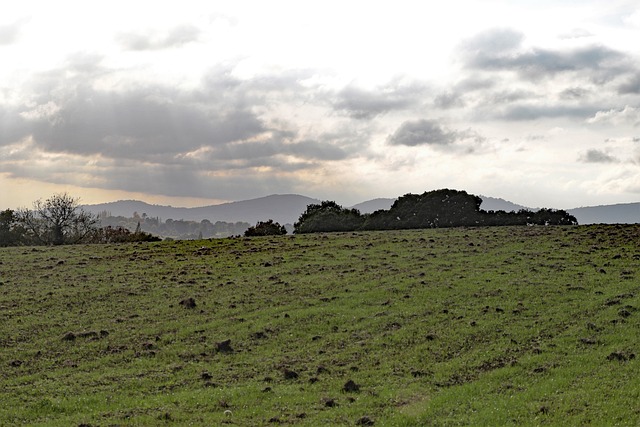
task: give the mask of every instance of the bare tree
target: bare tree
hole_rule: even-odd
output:
[[[74,198],[65,193],[55,195],[43,201],[40,199],[33,203],[33,209],[19,209],[16,214],[20,222],[32,233],[34,238],[42,244],[52,245],[71,244],[80,242],[90,234],[96,230],[99,219],[92,214],[83,210],[80,206],[78,198]]]

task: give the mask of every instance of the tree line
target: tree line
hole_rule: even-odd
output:
[[[218,221],[214,223],[206,219],[195,221],[166,219],[166,221],[135,212],[132,217],[113,216],[105,210],[96,215],[84,210],[77,199],[65,193],[53,195],[50,199],[34,201],[32,209],[23,208],[16,210],[7,209],[0,212],[0,246],[41,245],[57,245],[81,243],[117,243],[162,240],[161,235],[166,239],[191,239],[220,238],[244,235],[251,236],[287,234],[287,228],[271,220],[258,222],[255,227],[246,222],[230,222]]]
[[[182,219],[176,220],[169,218],[163,221],[161,218],[148,216],[144,213],[140,213],[134,212],[132,217],[117,216],[113,216],[108,212],[99,212],[98,217],[102,226],[120,227],[132,230],[140,224],[141,231],[160,236],[166,239],[191,240],[194,239],[221,238],[241,235],[250,227],[249,223],[241,221],[235,222],[231,222],[219,221],[213,222],[207,219],[199,221],[185,220]]]
[[[324,201],[320,204],[308,205],[306,210],[294,225],[294,233],[328,232],[337,231],[413,229],[466,226],[544,225],[577,225],[577,219],[564,210],[542,209],[535,211],[523,209],[516,212],[494,211],[480,210],[482,199],[463,191],[444,189],[417,194],[407,194],[397,199],[389,210],[379,210],[370,214],[362,214],[356,209],[344,208],[333,201]]]
[[[192,239],[241,235],[250,236],[279,235],[288,233],[286,227],[272,220],[258,222],[255,227],[243,222],[231,223],[201,221],[167,220],[163,223],[160,219],[134,214],[134,218],[112,217],[106,213],[95,215],[84,210],[79,204],[79,200],[65,193],[55,195],[44,201],[35,201],[32,209],[5,210],[0,212],[0,246],[35,245],[56,245],[80,243],[109,243],[147,241],[158,241],[162,238],[143,230],[143,226],[166,235],[168,230],[178,238]],[[389,209],[362,215],[357,209],[344,208],[333,201],[324,201],[319,204],[309,204],[292,228],[294,233],[370,230],[382,230],[474,226],[541,225],[577,225],[576,218],[563,210],[545,209],[534,211],[523,209],[516,212],[488,211],[480,209],[482,198],[463,191],[445,189],[417,194],[407,194],[397,199]]]
[[[83,243],[110,243],[148,241],[157,241],[161,239],[149,233],[141,231],[139,227],[134,231],[121,227],[101,227],[98,217],[84,210],[79,204],[79,199],[64,193],[55,195],[45,200],[38,200],[33,203],[33,208],[21,208],[17,210],[6,209],[0,212],[0,246],[39,245],[57,245]]]

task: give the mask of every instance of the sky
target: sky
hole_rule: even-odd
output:
[[[367,200],[447,188],[504,199],[529,207],[569,208],[640,201],[640,3],[636,1],[545,0],[525,1],[283,1],[21,1],[3,5],[0,31],[0,209],[28,207],[38,199],[65,192],[88,204],[130,199],[175,206],[201,206],[270,195],[296,193],[349,206]]]

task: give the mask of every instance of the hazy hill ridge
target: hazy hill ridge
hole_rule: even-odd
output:
[[[501,210],[507,212],[515,211],[516,212],[523,209],[528,210],[536,211],[539,209],[535,209],[521,205],[510,202],[503,199],[479,195],[483,201],[480,207],[482,210],[489,211],[497,211]]]
[[[276,194],[260,198],[194,208],[175,207],[150,204],[140,201],[130,200],[83,206],[88,210],[97,214],[105,210],[114,216],[132,217],[135,211],[141,216],[144,212],[150,217],[159,217],[163,220],[167,219],[197,221],[207,219],[213,222],[219,221],[232,222],[243,221],[251,223],[272,219],[282,224],[293,224],[306,209],[307,205],[320,203],[320,200],[301,195],[291,194],[280,195]],[[568,213],[575,216],[579,224],[606,223],[635,223],[640,222],[640,203],[623,204],[583,207],[572,209],[566,209]],[[479,196],[484,200],[480,208],[487,211],[492,210],[517,211],[521,209],[537,210],[501,199],[485,196]],[[363,214],[382,209],[388,210],[396,198],[377,198],[357,204],[350,207],[357,209]]]
[[[601,223],[605,224],[626,223],[636,223],[640,222],[640,203],[630,203],[626,204],[619,204],[584,207],[567,210],[570,214],[574,215],[580,224],[593,224]]]
[[[288,195],[272,195],[260,198],[201,207],[189,208],[155,205],[131,200],[84,206],[88,210],[97,214],[105,210],[114,216],[132,217],[135,211],[141,216],[144,212],[150,217],[160,217],[163,221],[167,219],[197,221],[207,219],[215,223],[216,221],[233,222],[242,221],[254,223],[268,219],[272,219],[283,224],[294,223],[309,204],[320,203],[319,200],[300,195],[286,194]]]

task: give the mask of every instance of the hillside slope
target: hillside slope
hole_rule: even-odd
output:
[[[626,204],[621,204],[585,207],[567,210],[570,214],[574,215],[580,224],[597,224],[601,223],[605,224],[626,223],[631,224],[640,222],[640,203],[630,203]]]
[[[115,216],[131,217],[135,211],[140,215],[144,213],[151,217],[159,217],[163,220],[170,219],[180,219],[198,221],[207,219],[213,222],[218,221],[233,222],[242,221],[252,223],[269,219],[285,224],[293,224],[305,210],[307,205],[320,203],[320,200],[300,195],[272,195],[260,198],[223,204],[192,208],[184,208],[149,204],[144,202],[131,200],[84,206],[89,211],[97,214],[103,211],[109,212]],[[575,216],[580,224],[595,224],[636,223],[640,222],[640,203],[622,204],[583,207],[566,210]],[[480,196],[483,201],[480,208],[487,211],[492,210],[516,211],[523,209],[537,210],[502,199],[486,196]],[[360,203],[352,207],[364,214],[383,209],[387,211],[396,199],[388,198],[379,198]]]
[[[0,425],[76,426],[81,425],[294,425],[299,426],[344,425],[414,426],[419,425],[640,425],[638,402],[640,359],[640,294],[637,239],[640,226],[608,226],[463,228],[224,239],[136,244],[0,248],[0,362]]]
[[[272,195],[260,198],[201,207],[189,208],[153,205],[138,201],[123,201],[83,206],[88,210],[96,214],[106,210],[114,216],[132,217],[135,211],[140,215],[144,213],[151,217],[160,217],[164,222],[166,219],[199,221],[206,219],[212,222],[220,221],[229,222],[236,222],[240,221],[252,223],[269,219],[276,221],[282,224],[294,223],[305,209],[308,204],[319,203],[319,201],[305,196],[290,194],[286,195]]]

